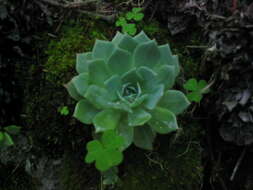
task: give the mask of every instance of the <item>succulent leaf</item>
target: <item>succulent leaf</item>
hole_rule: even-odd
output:
[[[134,37],[133,39],[140,44],[142,43],[151,41],[151,40],[143,31],[141,32]]]
[[[137,68],[141,66],[145,66],[151,68],[153,68],[159,62],[160,58],[160,53],[156,43],[154,40],[152,40],[138,45],[135,50],[133,55],[134,63],[135,64]]]
[[[118,96],[117,93],[122,86],[122,82],[120,77],[118,76],[120,75],[113,75],[112,77],[105,81],[105,85],[107,89],[110,93],[111,94],[113,99],[117,99]]]
[[[145,92],[152,91],[152,89],[156,87],[158,85],[157,74],[156,72],[151,69],[147,67],[143,66],[142,66],[137,69],[137,72],[142,79],[140,82],[142,84],[142,88]]]
[[[164,85],[160,85],[155,88],[149,93],[145,103],[145,106],[146,108],[151,110],[154,109],[157,104],[162,96],[163,96],[164,92]]]
[[[131,69],[132,65],[131,54],[126,51],[119,48],[117,48],[112,54],[107,63],[107,64],[109,68],[112,73],[113,74],[117,74],[121,75],[125,73],[126,72]]]
[[[172,132],[178,129],[178,127],[177,122],[175,114],[168,110],[163,108],[157,107],[151,112],[152,116],[152,118],[149,122],[150,127],[156,132],[162,134],[166,134],[170,132]]]
[[[99,111],[98,109],[97,109],[90,103],[85,99],[81,99],[76,105],[73,116],[83,123],[88,124],[92,124],[92,121],[95,116]]]
[[[134,130],[134,128],[128,125],[127,119],[122,119],[122,120],[119,125],[117,129],[119,135],[123,137],[124,139],[124,146],[123,144],[122,150],[126,149],[128,147],[132,144],[133,140]]]
[[[94,59],[96,60],[91,61],[89,65],[89,74],[91,83],[96,84],[94,85],[102,86],[104,85],[104,81],[108,79],[110,77],[108,68],[106,64],[103,60],[98,59]]]
[[[115,48],[115,45],[111,42],[100,40],[96,40],[95,44],[92,51],[92,55],[93,59],[100,59],[107,60],[110,55],[111,55]]]
[[[133,112],[128,114],[128,125],[131,126],[139,126],[143,125],[151,119],[151,114],[144,110],[145,109],[138,108],[136,109],[134,109]]]
[[[109,107],[109,103],[111,102],[112,98],[112,96],[110,96],[109,92],[104,88],[99,87],[95,85],[90,85],[87,90],[85,94],[85,98],[91,102],[96,108],[100,109],[104,109]]]
[[[72,82],[75,88],[79,95],[80,94],[81,96],[85,96],[84,95],[88,87],[89,81],[89,77],[88,73],[83,73],[79,74],[80,75],[74,77],[72,80]]]
[[[177,115],[178,114],[182,113],[190,104],[190,103],[186,97],[181,91],[173,90],[167,90],[162,98],[159,102],[158,105],[161,107],[165,108],[169,110],[175,114]]]
[[[113,39],[112,38],[112,42],[115,46],[119,46],[118,45],[123,37],[124,35],[120,32],[117,31],[117,32]]]
[[[178,57],[174,55],[173,56],[171,50],[168,44],[166,44],[164,45],[159,46],[159,51],[161,55],[160,63],[163,65],[167,65],[174,66],[175,68],[175,75],[176,77],[179,73],[180,69],[178,59]]]
[[[118,125],[120,120],[120,117],[121,115],[119,111],[110,109],[108,109],[100,112],[94,117],[93,122],[95,126],[96,132],[100,132],[104,131],[111,130],[115,129]]]
[[[141,126],[139,126],[134,128],[134,144],[138,147],[149,150],[152,150],[153,148],[153,142],[155,138],[155,133],[149,126],[145,125]]]
[[[135,49],[138,44],[132,37],[127,34],[126,34],[122,35],[122,36],[118,43],[118,47],[120,47],[120,48],[125,50],[131,53],[133,53]]]
[[[123,83],[136,83],[143,80],[141,78],[137,73],[137,72],[136,68],[134,68],[122,75],[122,79],[121,77]]]
[[[72,80],[74,79],[71,80],[71,81],[64,85],[64,86],[67,90],[70,96],[74,99],[78,101],[82,99],[83,98],[78,92],[74,85]]]
[[[164,84],[166,90],[167,89],[171,89],[169,88],[173,87],[175,80],[176,76],[174,75],[176,75],[175,70],[175,66],[167,65],[163,65],[159,67],[156,72],[157,72],[158,79],[158,83],[160,83]]]
[[[76,63],[76,70],[79,74],[84,72],[88,72],[89,59],[90,61],[92,58],[92,53],[90,52],[86,52],[88,53],[81,53],[77,54]]]

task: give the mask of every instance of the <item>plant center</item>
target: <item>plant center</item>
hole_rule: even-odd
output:
[[[134,102],[137,97],[139,97],[140,93],[141,93],[141,91],[140,87],[138,83],[137,84],[127,83],[128,84],[123,85],[121,94],[123,98],[127,100],[129,102]]]

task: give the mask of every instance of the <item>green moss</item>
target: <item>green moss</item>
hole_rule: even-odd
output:
[[[140,151],[135,149],[131,151],[127,152],[127,157],[125,160],[126,164],[125,165],[125,172],[123,176],[121,186],[116,188],[118,190],[166,190],[170,189],[177,190],[198,190],[202,180],[202,170],[201,163],[200,146],[198,142],[201,133],[199,124],[197,124],[188,125],[186,129],[173,137],[172,135],[159,136],[156,142],[157,142],[155,150],[151,152]]]
[[[105,27],[104,24],[97,22],[93,20],[85,19],[80,19],[77,21],[72,21],[65,23],[61,29],[59,36],[55,39],[51,39],[45,52],[48,58],[44,66],[44,70],[46,73],[46,79],[49,81],[60,85],[70,80],[73,75],[75,68],[75,64],[76,54],[84,52],[91,51],[92,48],[96,39],[106,39],[104,33],[109,34],[109,32],[104,30],[106,28],[110,31],[110,27]]]

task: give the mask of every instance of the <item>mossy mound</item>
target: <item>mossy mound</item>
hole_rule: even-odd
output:
[[[81,18],[77,20],[64,23],[59,34],[56,38],[50,39],[47,47],[45,50],[45,55],[47,56],[47,60],[43,67],[43,71],[46,72],[46,79],[51,82],[60,85],[70,80],[73,75],[75,71],[76,54],[91,51],[92,48],[96,39],[100,39],[104,40],[111,35],[112,28],[111,28],[104,23],[94,20]]]

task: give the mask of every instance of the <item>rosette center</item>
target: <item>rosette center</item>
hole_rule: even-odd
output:
[[[141,89],[139,83],[133,84],[135,83],[126,83],[128,84],[124,84],[122,88],[121,95],[124,99],[131,103],[135,101],[137,97],[138,98],[141,94]]]

